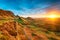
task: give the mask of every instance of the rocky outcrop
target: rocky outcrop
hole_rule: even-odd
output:
[[[0,19],[7,19],[5,18],[9,19],[13,19],[15,15],[14,16],[13,12],[0,9]]]

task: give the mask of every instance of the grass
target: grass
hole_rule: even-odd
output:
[[[19,23],[24,24],[23,20],[21,19],[15,19],[15,21],[17,21]]]
[[[0,20],[0,25],[1,25],[7,21],[6,19],[2,19],[4,20]]]
[[[0,31],[0,40],[8,40],[8,36],[2,34],[2,31]]]

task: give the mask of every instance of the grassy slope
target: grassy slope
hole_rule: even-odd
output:
[[[37,35],[42,33],[43,36],[43,34],[46,35],[46,37],[50,40],[60,40],[60,36],[57,36],[55,33],[55,32],[50,31],[41,27],[41,28],[36,26],[33,22],[32,23],[31,21],[29,25],[24,25],[24,20],[20,19],[15,19],[15,21],[21,24],[25,27],[26,26],[27,28],[28,26],[30,30],[33,30],[32,34],[33,32],[32,37],[34,34]],[[3,33],[0,32],[0,39],[2,40],[7,40],[8,36],[7,38],[5,34],[5,36],[1,34]],[[0,24],[2,25],[3,23],[8,21],[9,22],[8,20],[0,20]],[[29,22],[28,20],[25,19],[25,20]],[[11,21],[11,20],[10,19],[10,21]],[[23,32],[24,32],[24,31],[23,30]],[[35,31],[35,32],[34,33],[34,31]],[[2,38],[3,39],[1,39],[1,38]]]

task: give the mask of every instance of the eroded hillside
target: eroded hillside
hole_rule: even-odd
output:
[[[29,18],[29,19],[17,16],[15,16],[12,12],[3,10],[0,10],[0,40],[60,40],[60,33],[59,35],[52,31],[47,30],[49,29],[43,28],[43,26],[41,25],[37,25],[35,21],[34,23],[34,20],[31,18]],[[38,22],[37,21],[37,23],[38,23]],[[40,26],[41,26],[41,27],[40,28]]]

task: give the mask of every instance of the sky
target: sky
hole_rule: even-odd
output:
[[[59,9],[60,9],[60,0],[0,0],[0,9],[12,11],[15,15],[19,15],[22,16],[20,15],[25,16],[33,15],[40,14],[45,14],[46,12],[45,8],[46,9],[51,7],[55,7]]]

